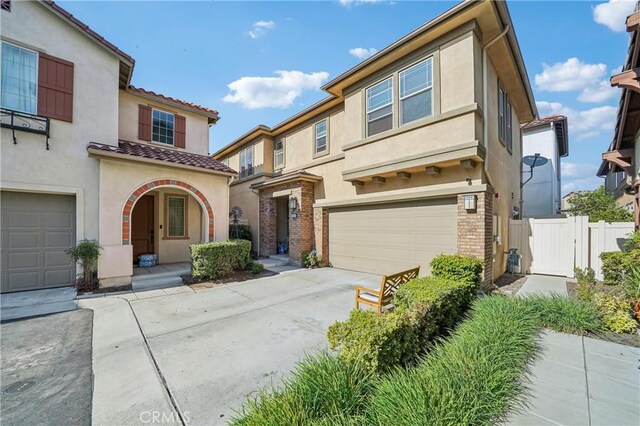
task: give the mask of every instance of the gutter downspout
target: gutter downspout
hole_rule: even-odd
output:
[[[489,153],[488,140],[488,115],[487,111],[488,105],[488,92],[487,88],[488,84],[488,68],[487,49],[499,40],[506,35],[510,28],[510,25],[506,25],[503,31],[486,44],[483,48],[482,53],[483,79],[483,144],[487,153]],[[484,162],[484,167],[489,185],[493,187],[492,180],[488,169],[490,155],[487,155]]]

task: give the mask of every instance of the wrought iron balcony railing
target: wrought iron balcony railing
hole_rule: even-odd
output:
[[[46,149],[49,150],[50,124],[50,119],[46,117],[31,114],[4,108],[0,108],[0,127],[7,128],[12,130],[13,143],[17,145],[16,131],[20,131],[42,135],[46,137]]]

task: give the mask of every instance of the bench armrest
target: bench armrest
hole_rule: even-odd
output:
[[[360,286],[356,286],[355,288],[357,296],[362,291],[369,293],[371,293],[379,296],[380,295],[380,291],[367,288]]]

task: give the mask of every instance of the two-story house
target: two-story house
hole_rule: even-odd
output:
[[[241,174],[231,183],[230,205],[239,205],[253,230],[254,245],[262,256],[276,253],[279,247],[288,247],[289,261],[299,265],[303,253],[315,248],[332,266],[377,273],[390,273],[418,265],[428,274],[430,260],[440,253],[461,253],[485,260],[485,283],[505,271],[509,218],[519,214],[522,147],[521,124],[532,121],[538,113],[506,3],[488,1],[464,1],[327,83],[323,88],[329,96],[272,128],[260,124],[213,155]]]
[[[614,137],[607,150],[602,155],[602,162],[597,174],[605,179],[605,186],[608,192],[615,195],[620,206],[627,208],[634,212],[636,230],[640,228],[640,81],[640,17],[640,5],[636,4],[636,11],[626,18],[626,27],[630,35],[629,47],[627,51],[627,58],[621,72],[611,77],[611,85],[622,89],[618,110],[615,128]]]
[[[2,55],[1,94],[1,264],[2,292],[63,286],[73,284],[77,269],[64,252],[81,239],[96,239],[102,247],[97,276],[103,286],[129,284],[138,254],[156,254],[160,263],[188,261],[190,243],[226,239],[228,235],[228,181],[236,172],[208,156],[208,130],[218,119],[217,111],[130,86],[135,60],[51,1],[5,2],[0,12]]]
[[[521,126],[523,137],[523,157],[537,157],[535,164],[523,164],[523,200],[522,213],[524,217],[554,216],[561,213],[562,206],[561,189],[561,158],[566,157],[569,152],[567,118],[561,115],[555,115],[538,119]]]

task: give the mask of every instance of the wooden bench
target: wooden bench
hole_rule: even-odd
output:
[[[420,267],[418,267],[391,275],[382,277],[380,289],[378,290],[371,289],[360,286],[355,287],[356,292],[355,297],[355,308],[359,309],[360,302],[375,307],[378,313],[382,312],[383,307],[391,303],[392,297],[400,285],[404,284],[418,276]]]

